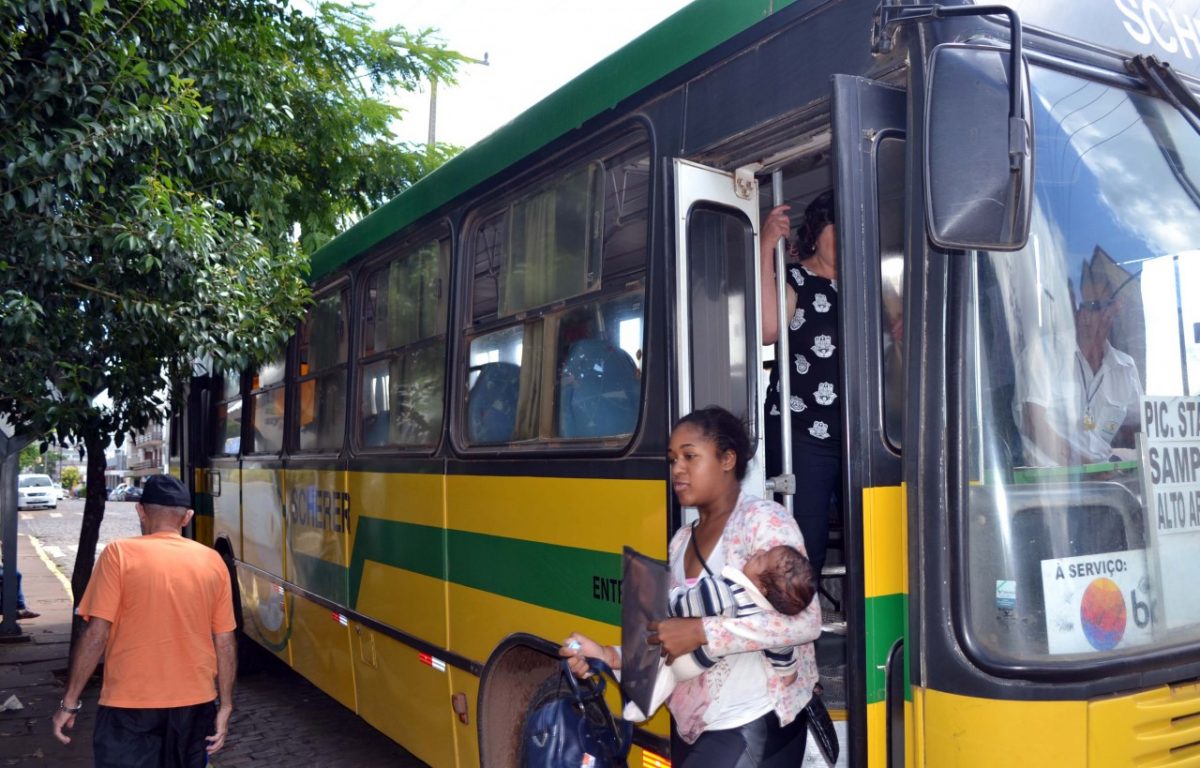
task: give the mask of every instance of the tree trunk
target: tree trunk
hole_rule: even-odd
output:
[[[86,499],[78,549],[71,581],[73,596],[73,606],[77,607],[90,580],[95,561],[95,552],[101,526],[104,517],[107,494],[105,483],[106,458],[104,452],[107,436],[92,432],[84,440],[87,457]],[[76,614],[72,623],[72,649],[84,625],[83,621]]]

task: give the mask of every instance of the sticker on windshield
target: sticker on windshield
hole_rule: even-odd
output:
[[[1047,628],[1048,651],[1052,654],[1083,653],[1112,650],[1149,643],[1152,639],[1151,594],[1144,549],[1044,560],[1041,564]]]
[[[1157,566],[1156,580],[1163,585],[1160,617],[1168,629],[1200,622],[1200,590],[1195,589],[1200,576],[1200,560],[1196,556],[1200,542],[1200,397],[1163,397],[1147,396],[1142,399],[1142,431],[1139,436],[1149,531],[1151,562]]]
[[[996,580],[996,595],[995,597],[998,616],[1002,621],[1009,621],[1014,618],[1016,607],[1016,582],[1013,580]]]

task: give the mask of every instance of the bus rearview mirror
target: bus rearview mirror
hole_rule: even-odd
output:
[[[1031,212],[1033,154],[1027,70],[1021,60],[1016,82],[1010,82],[1010,52],[998,48],[945,44],[935,49],[930,61],[925,120],[925,186],[928,235],[933,243],[943,248],[1009,251],[1023,248],[1028,238]]]

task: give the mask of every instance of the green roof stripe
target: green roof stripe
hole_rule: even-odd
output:
[[[696,0],[608,57],[421,180],[318,250],[313,256],[311,278],[316,281],[359,254],[552,141],[613,106],[796,0]]]

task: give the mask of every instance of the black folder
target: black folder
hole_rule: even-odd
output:
[[[622,610],[622,654],[621,687],[627,699],[636,704],[648,717],[650,703],[661,661],[660,647],[647,642],[649,623],[661,620],[667,616],[667,604],[670,582],[669,568],[665,562],[648,557],[626,546],[623,553]]]

